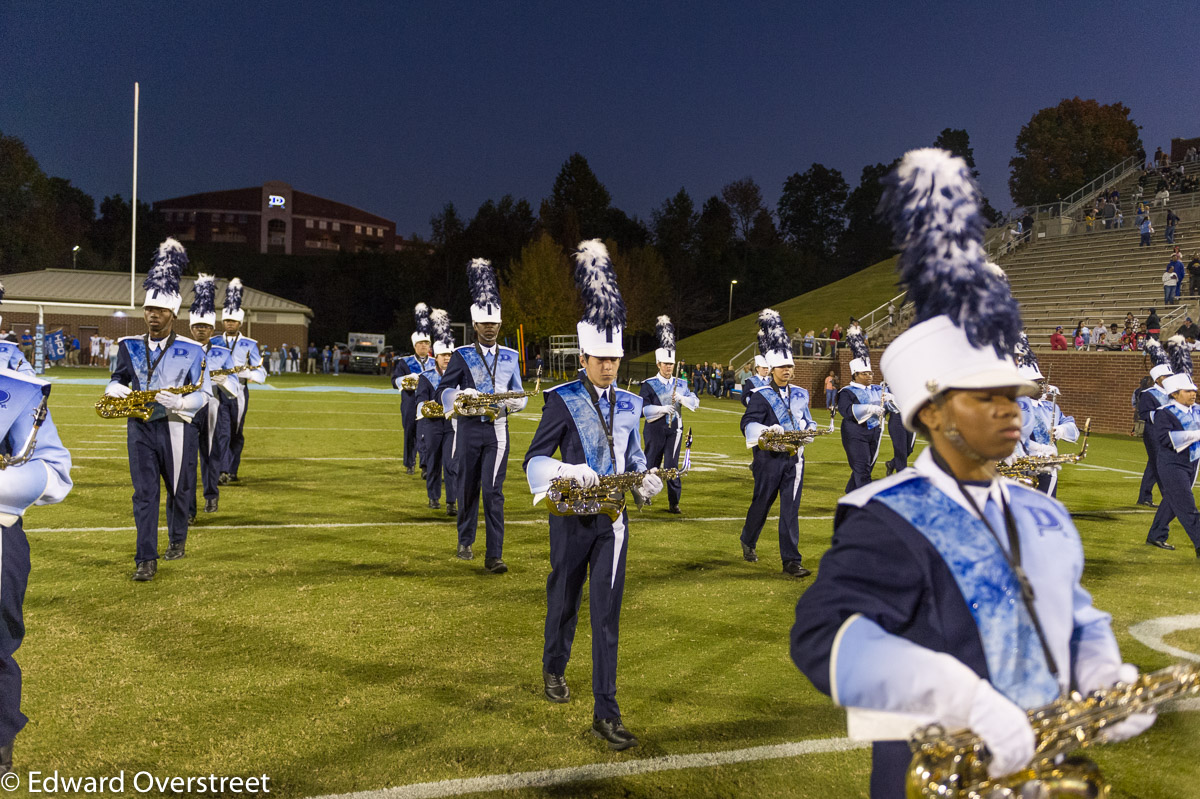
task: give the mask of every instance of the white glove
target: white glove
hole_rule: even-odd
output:
[[[182,395],[163,390],[155,394],[154,401],[170,411],[179,411],[184,405],[184,400]]]
[[[889,392],[883,392],[881,396],[883,402],[885,403],[894,401],[894,395]]]
[[[768,427],[764,432],[768,432],[777,434],[781,434],[785,432],[784,428],[780,424],[776,424]]]
[[[1060,391],[1058,387],[1053,385],[1048,384],[1044,390],[1043,395],[1047,397],[1055,397],[1060,395]]]
[[[1001,694],[985,680],[981,680],[974,693],[968,719],[968,727],[981,738],[990,751],[992,758],[988,765],[989,776],[996,778],[1015,772],[1029,764],[1035,752],[1035,736],[1026,712]]]
[[[502,402],[501,405],[508,413],[514,413],[523,410],[525,402],[523,399],[511,398]]]
[[[870,412],[873,416],[881,418],[885,415],[885,408],[881,405],[872,405],[870,408]]]
[[[477,389],[473,388],[463,388],[459,390],[460,394],[469,396],[476,395],[480,393]]]
[[[663,487],[663,482],[656,472],[653,471],[644,477],[640,487],[636,488],[635,492],[639,495],[643,502],[647,501],[660,493]]]
[[[116,382],[112,382],[105,388],[105,395],[117,398],[123,398],[127,397],[132,393],[132,389],[128,386]]]
[[[694,396],[684,397],[681,403],[690,410],[695,411],[699,408],[700,404],[699,398]]]
[[[568,464],[564,463],[558,469],[555,476],[559,478],[573,480],[583,488],[595,487],[599,482],[599,476],[592,468],[585,463],[581,464]]]
[[[1117,683],[1132,683],[1138,678],[1138,668],[1132,664],[1120,664],[1106,662],[1094,668],[1080,667],[1078,677],[1079,689],[1082,694],[1088,695],[1098,690],[1109,688]],[[1139,735],[1155,723],[1157,716],[1155,710],[1132,715],[1106,729],[1099,738],[1104,742],[1113,743],[1124,741]]]

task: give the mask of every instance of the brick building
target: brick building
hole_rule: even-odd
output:
[[[38,319],[38,304],[42,307],[46,332],[62,328],[66,333],[78,335],[83,342],[93,334],[115,339],[145,332],[141,306],[145,293],[141,286],[146,274],[136,275],[135,309],[105,309],[72,307],[69,302],[120,306],[129,304],[130,278],[128,273],[81,270],[52,269],[3,275],[5,293],[1,312],[0,328],[15,330],[19,335],[27,328],[34,329]],[[313,313],[307,306],[245,286],[242,308],[247,312],[242,328],[245,334],[274,349],[284,343],[306,347]],[[184,276],[179,283],[183,302],[175,327],[177,334],[190,335],[187,310],[191,303],[193,278]],[[220,306],[227,281],[220,278],[217,282],[218,330],[220,325]]]
[[[260,186],[195,194],[154,202],[153,209],[164,221],[169,234],[186,244],[193,243],[226,245],[237,250],[277,254],[313,254],[368,251],[393,252],[403,247],[403,239],[396,236],[396,227],[392,221],[345,204],[295,190],[287,182],[271,181]]]

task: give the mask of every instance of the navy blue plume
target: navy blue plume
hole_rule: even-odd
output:
[[[1175,335],[1168,340],[1166,346],[1172,371],[1176,374],[1185,374],[1191,378],[1192,372],[1192,360],[1189,348],[1184,337],[1180,335]]]
[[[584,310],[582,321],[600,330],[616,327],[624,328],[626,321],[626,309],[617,282],[612,262],[605,246],[598,238],[581,242],[575,254],[575,264],[574,278],[583,298]]]
[[[207,315],[215,313],[216,285],[214,275],[200,274],[194,282],[193,287],[194,298],[190,308],[190,313],[197,316]]]
[[[451,326],[451,321],[448,312],[442,309],[435,309],[428,315],[428,319],[432,340],[439,341],[447,347],[453,348],[454,344],[453,332]]]
[[[241,310],[243,298],[243,285],[239,278],[233,278],[228,283],[225,290],[225,296],[223,306],[224,310],[234,312]]]
[[[986,223],[980,212],[980,193],[964,161],[943,150],[928,148],[907,152],[899,166],[883,180],[884,190],[878,211],[894,230],[894,243],[902,252],[899,259],[899,280],[915,307],[915,323],[944,314],[963,329],[969,341],[976,347],[992,346],[1000,358],[1013,355],[1022,327],[1019,308],[1006,281],[988,267],[982,244]]]
[[[1018,366],[1022,365],[1031,367],[1040,371],[1037,356],[1030,346],[1027,334],[1023,330],[1019,336],[1017,344],[1014,349],[1014,357]]]
[[[477,258],[472,260],[467,269],[468,285],[472,300],[472,304],[485,309],[491,314],[491,306],[500,307],[500,300],[498,284],[490,261],[482,258]]]
[[[143,284],[143,288],[148,292],[155,291],[162,294],[179,294],[179,281],[188,262],[188,258],[182,245],[175,239],[168,237],[159,246],[154,256],[153,264]]]
[[[864,334],[860,326],[856,322],[846,330],[846,340],[854,359],[869,359],[870,353]]]
[[[1152,367],[1164,365],[1169,365],[1169,358],[1162,345],[1157,339],[1150,338],[1145,341],[1144,350],[1151,362]]]
[[[676,346],[675,329],[669,317],[670,316],[662,315],[656,319],[656,335],[659,348],[675,351]]]
[[[431,329],[431,316],[429,307],[425,303],[421,302],[416,305],[414,309],[415,329],[417,333],[429,336]]]
[[[786,329],[778,312],[769,308],[761,311],[758,317],[758,321],[760,328],[760,350],[764,356],[769,352],[790,352],[791,341]]]

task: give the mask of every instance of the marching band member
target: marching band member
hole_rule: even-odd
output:
[[[935,722],[950,731],[968,727],[990,750],[989,774],[1000,777],[1024,767],[1035,753],[1035,738],[1026,710],[1054,701],[1073,687],[1085,694],[1137,676],[1135,667],[1123,666],[1108,615],[1096,609],[1080,583],[1084,551],[1067,509],[1050,497],[996,476],[995,462],[1010,454],[1020,435],[1020,411],[1014,399],[1036,388],[1018,373],[1011,356],[1020,331],[1019,310],[1003,280],[984,272],[983,221],[978,212],[978,195],[965,162],[941,150],[910,152],[887,181],[883,203],[897,234],[902,282],[915,306],[914,325],[887,348],[881,366],[907,427],[919,430],[931,442],[912,467],[841,498],[835,516],[832,546],[822,558],[819,576],[798,602],[791,638],[792,659],[817,688],[847,709],[850,737],[873,741],[872,799],[903,799],[911,753],[907,741],[913,732]],[[1106,730],[1107,740],[1122,740],[1145,730],[1155,719],[1153,713],[1136,715]]]
[[[1021,396],[1018,400],[1022,413],[1022,436],[1020,445],[1025,455],[1036,457],[1050,457],[1058,454],[1056,441],[1063,440],[1074,442],[1079,439],[1079,431],[1072,417],[1064,415],[1057,403],[1058,387],[1049,384],[1046,378],[1041,374],[1036,356],[1031,348],[1022,348],[1022,365],[1020,369],[1023,378],[1036,382],[1041,390],[1040,397]],[[1060,466],[1052,466],[1039,473],[1037,489],[1053,497],[1057,497],[1057,483]]]
[[[886,476],[904,470],[907,466],[908,458],[913,452],[915,448],[916,432],[907,430],[904,426],[902,416],[893,399],[888,399],[884,404],[887,417],[888,433],[892,443],[893,451],[893,458],[886,463]],[[887,385],[883,382],[880,389],[887,394]]]
[[[1153,416],[1155,411],[1170,401],[1168,396],[1162,389],[1164,379],[1173,373],[1162,345],[1157,339],[1147,339],[1143,348],[1151,361],[1150,377],[1155,383],[1139,393],[1137,404],[1137,416],[1143,423],[1142,440],[1147,453],[1147,462],[1140,485],[1137,504],[1149,507],[1157,507],[1153,501],[1153,489],[1159,482],[1157,471],[1157,454],[1156,443],[1153,431]],[[1155,545],[1154,539],[1147,542]]]
[[[36,377],[8,369],[0,370],[0,390],[7,399],[0,406],[0,427],[3,431],[0,453],[13,460],[0,474],[0,609],[0,774],[13,771],[13,741],[29,719],[21,712],[21,670],[13,657],[24,638],[23,604],[30,571],[30,547],[23,528],[23,515],[30,506],[61,502],[72,488],[71,456],[62,443],[48,409],[39,422],[40,414],[51,390],[51,384]]]
[[[699,406],[699,398],[690,391],[684,378],[673,376],[675,365],[675,331],[670,319],[666,315],[657,317],[656,334],[659,346],[654,353],[659,374],[641,382],[640,396],[643,403],[645,452],[649,468],[656,469],[662,467],[678,469],[683,436],[683,427],[681,419],[681,406],[695,412]],[[669,504],[668,513],[680,514],[681,480],[677,477],[666,482],[666,488]]]
[[[194,300],[190,308],[189,321],[193,338],[204,350],[206,376],[213,388],[213,395],[207,399],[205,407],[195,415],[192,422],[197,432],[201,479],[206,513],[217,512],[219,500],[219,476],[225,469],[225,461],[229,454],[230,423],[231,413],[221,413],[222,402],[235,407],[240,385],[233,373],[213,379],[212,372],[234,367],[231,350],[214,343],[212,337],[216,323],[215,304],[216,285],[214,276],[200,274],[193,284]],[[196,493],[190,494],[189,521],[195,521],[197,507]]]
[[[458,477],[458,559],[473,560],[473,544],[476,538],[481,490],[486,526],[485,570],[495,574],[503,574],[509,569],[502,559],[504,528],[504,500],[503,489],[509,454],[507,415],[524,409],[526,398],[512,398],[492,406],[496,413],[494,420],[484,415],[456,415],[454,453]],[[477,342],[455,350],[435,392],[447,414],[451,413],[456,397],[522,391],[518,352],[497,343],[501,322],[501,309],[498,285],[490,261],[475,258],[468,267],[467,274],[473,302],[470,311]]]
[[[783,572],[799,579],[810,575],[811,571],[802,566],[802,556],[798,549],[799,535],[798,513],[803,487],[804,464],[803,445],[793,453],[770,450],[759,444],[763,432],[815,431],[817,426],[811,415],[808,391],[790,384],[794,371],[794,362],[786,329],[778,313],[766,308],[758,316],[761,332],[759,339],[760,352],[771,371],[771,385],[755,389],[740,422],[747,448],[754,449],[751,469],[754,479],[753,495],[740,538],[744,560],[757,563],[756,545],[770,510],[778,495],[780,502],[778,533]]]
[[[878,456],[882,435],[882,420],[885,412],[884,403],[886,399],[880,386],[872,384],[873,374],[868,348],[862,330],[856,323],[847,329],[846,338],[854,358],[850,362],[851,382],[839,390],[838,397],[838,412],[843,418],[841,438],[852,473],[845,489],[847,493],[872,482],[871,474]]]
[[[744,407],[748,405],[750,396],[756,389],[769,385],[771,381],[770,370],[764,357],[760,354],[754,354],[754,373],[743,382],[741,400]],[[762,331],[759,331],[759,338],[762,338]],[[762,348],[761,342],[759,346],[760,352]]]
[[[1163,496],[1147,536],[1147,543],[1165,550],[1176,549],[1167,541],[1171,520],[1178,518],[1200,558],[1200,514],[1197,510],[1193,490],[1200,461],[1200,407],[1195,404],[1197,390],[1191,378],[1192,368],[1191,354],[1183,337],[1177,335],[1168,340],[1167,348],[1174,373],[1162,380],[1162,390],[1170,399],[1165,405],[1153,412],[1151,424],[1155,441],[1157,476]]]
[[[23,373],[35,377],[35,371],[16,342],[0,339],[0,368]],[[2,301],[5,291],[4,286],[0,282],[0,301]]]
[[[571,479],[583,488],[596,487],[602,476],[645,470],[646,460],[638,441],[638,424],[643,408],[642,398],[614,386],[623,353],[622,337],[626,311],[606,248],[598,239],[581,243],[575,255],[575,280],[584,298],[585,314],[577,326],[584,377],[543,392],[545,407],[523,465],[536,503],[545,495],[553,479]],[[592,633],[593,735],[606,741],[611,750],[623,750],[638,745],[638,740],[624,727],[615,695],[619,621],[624,584],[628,537],[628,516],[624,508],[615,520],[605,514],[549,516],[551,572],[547,581],[547,608],[543,662],[544,692],[549,702],[566,703],[571,695],[564,674],[570,655],[584,583],[587,579]],[[638,504],[648,501],[663,488],[661,479],[651,473],[634,492]]]
[[[430,356],[431,341],[430,330],[430,309],[424,302],[416,304],[414,311],[415,330],[411,337],[415,354],[396,359],[393,369],[392,386],[401,392],[401,409],[404,438],[403,463],[407,474],[413,475],[417,455],[421,454],[422,477],[426,477],[425,456],[420,452],[415,395],[415,389],[404,389],[402,384],[404,376],[413,375],[418,376],[434,369],[434,358]]]
[[[158,247],[154,263],[143,284],[146,294],[143,305],[148,334],[141,336],[127,336],[119,339],[117,365],[105,394],[124,399],[134,390],[156,390],[151,416],[145,421],[131,417],[126,421],[130,472],[134,488],[133,507],[137,536],[135,581],[152,581],[157,571],[160,480],[166,485],[169,545],[163,559],[170,560],[184,558],[191,503],[194,499],[198,437],[191,419],[204,408],[212,389],[204,367],[204,347],[173,332],[173,324],[181,304],[178,281],[188,261],[183,246],[170,237]],[[200,387],[187,393],[175,393],[167,390],[192,385]]]
[[[456,464],[453,456],[454,440],[454,421],[446,418],[426,418],[420,410],[425,402],[433,401],[455,348],[448,312],[436,308],[429,316],[433,343],[433,368],[420,373],[413,401],[418,436],[423,448],[422,457],[430,509],[438,509],[444,477],[448,516],[457,517],[457,477]]]
[[[227,461],[227,472],[221,476],[223,482],[239,482],[238,472],[245,443],[244,428],[248,410],[249,386],[251,382],[262,384],[266,382],[267,376],[258,342],[240,332],[246,314],[242,306],[244,288],[239,278],[234,278],[226,285],[222,317],[224,333],[213,342],[232,351],[234,365],[239,367],[249,364],[256,368],[240,373],[238,379],[240,386],[235,406],[231,406],[230,434],[230,452]]]

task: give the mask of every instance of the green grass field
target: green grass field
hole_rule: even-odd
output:
[[[394,393],[253,391],[241,484],[222,491],[220,513],[201,516],[189,535],[186,559],[161,563],[155,582],[131,583],[134,542],[123,422],[102,421],[91,409],[100,387],[61,384],[52,395],[53,416],[74,458],[75,489],[62,505],[31,509],[26,518],[34,563],[26,603],[27,640],[17,656],[25,675],[24,709],[32,719],[16,745],[16,768],[83,777],[148,770],[158,776],[269,776],[272,796],[305,797],[419,783],[735,750],[845,736],[844,716],[791,665],[787,641],[797,598],[809,583],[781,575],[772,521],[759,544],[760,564],[743,563],[737,538],[751,491],[749,457],[738,432],[739,403],[706,398],[695,415],[694,473],[686,479],[680,518],[659,507],[632,513],[618,695],[626,721],[643,746],[613,755],[590,736],[590,632],[583,616],[567,676],[575,697],[565,706],[541,698],[540,664],[548,552],[545,510],[533,508],[519,463],[537,422],[536,410],[513,419],[507,490],[506,576],[491,576],[475,562],[455,560],[455,527],[443,511],[427,510],[423,483],[402,473],[399,399]],[[1144,455],[1139,440],[1096,436],[1085,464],[1066,470],[1059,493],[1075,513],[1089,558],[1085,584],[1110,613],[1126,659],[1150,670],[1174,659],[1137,642],[1127,632],[1138,621],[1197,612],[1200,565],[1176,526],[1174,554],[1143,545],[1151,513],[1132,505]],[[607,779],[494,792],[511,797],[864,797],[869,754],[861,749],[614,776]],[[1119,798],[1171,799],[1199,796],[1200,713],[1175,711],[1140,739],[1097,751]],[[839,442],[830,436],[809,447],[800,548],[814,569],[829,541],[832,513],[849,473]],[[387,386],[385,377],[272,377],[273,386]],[[1200,654],[1200,633],[1184,629],[1167,641]],[[103,377],[99,370],[55,370],[58,377]]]

